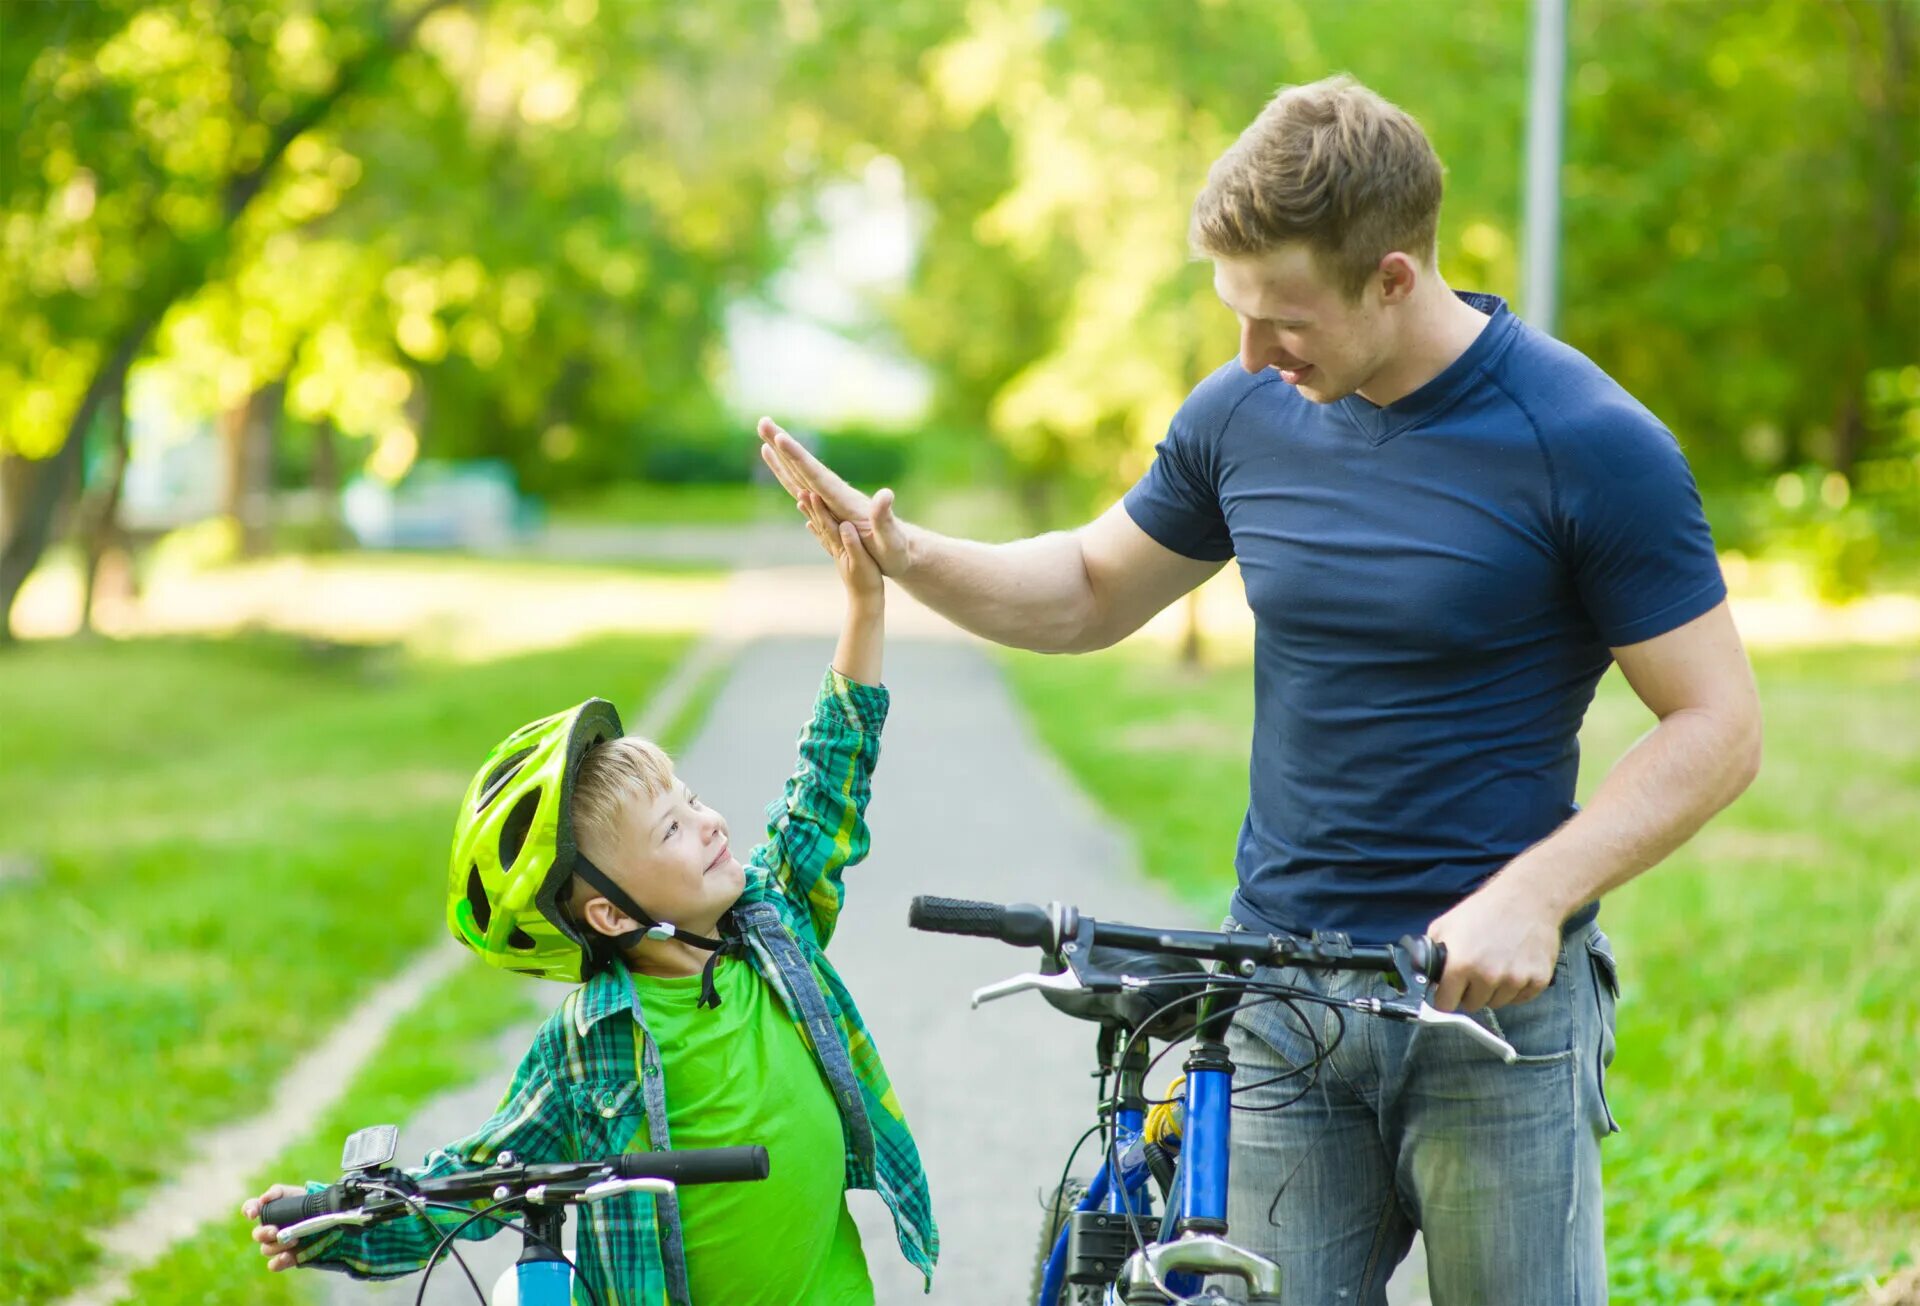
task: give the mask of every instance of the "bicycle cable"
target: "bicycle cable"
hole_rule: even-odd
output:
[[[1258,1113],[1282,1109],[1302,1099],[1318,1081],[1318,1072],[1345,1036],[1344,1014],[1335,1000],[1295,986],[1210,972],[1206,975],[1167,977],[1177,983],[1190,983],[1203,987],[1230,987],[1261,995],[1258,1001],[1237,1003],[1234,1013],[1283,1002],[1296,1014],[1316,1053],[1312,1059],[1282,1074],[1244,1087],[1251,1090],[1300,1074],[1311,1075],[1298,1093],[1282,1102],[1262,1107],[1234,1107],[1243,1112]],[[1331,1044],[1323,1044],[1320,1035],[1294,1004],[1302,1001],[1319,1003],[1333,1008],[1340,1020],[1340,1033]],[[1196,1000],[1193,994],[1182,994],[1158,1006],[1129,1032],[1115,1059],[1122,1062],[1147,1027],[1164,1014]],[[1183,1306],[1200,1301],[1175,1292],[1162,1281],[1149,1262],[1142,1259],[1153,1286],[1175,1306]],[[1106,1145],[1107,1161],[1115,1186],[1121,1184],[1117,1129],[1110,1134]],[[1143,1080],[1174,1049],[1193,1040],[1192,1034],[1168,1043],[1148,1061]],[[1110,1120],[1118,1122],[1120,1083],[1116,1075],[1114,1091],[1106,1100]],[[1137,1250],[1144,1255],[1147,1245],[1129,1210],[1127,1224]]]
[[[448,1202],[435,1202],[418,1193],[417,1186],[412,1193],[385,1181],[376,1181],[368,1185],[370,1191],[383,1192],[406,1204],[413,1215],[424,1221],[433,1236],[441,1231],[426,1211],[434,1207],[466,1213],[470,1209]],[[486,1302],[486,1296],[473,1272],[456,1247],[449,1250],[460,1267],[479,1300]]]
[[[424,1306],[427,1282],[442,1253],[451,1246],[452,1240],[478,1219],[492,1219],[504,1229],[515,1228],[510,1220],[492,1214],[501,1208],[511,1206],[524,1199],[523,1195],[518,1198],[507,1198],[470,1212],[468,1218],[446,1231],[423,1268],[421,1284],[415,1300],[415,1306]],[[544,1237],[533,1233],[522,1225],[518,1228],[523,1238],[553,1252],[563,1260],[567,1260],[563,1249]],[[576,1287],[584,1288],[592,1306],[605,1306],[595,1288],[577,1273],[572,1276]],[[470,1209],[450,1203],[431,1203],[454,1210]]]

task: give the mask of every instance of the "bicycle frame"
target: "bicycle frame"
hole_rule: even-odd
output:
[[[1184,1086],[1185,1126],[1175,1178],[1153,1247],[1196,1236],[1218,1236],[1226,1233],[1230,1146],[1232,1065],[1224,1044],[1214,1037],[1197,1040],[1186,1061]],[[1103,1211],[1132,1218],[1152,1216],[1151,1174],[1144,1150],[1146,1048],[1143,1040],[1131,1040],[1123,1063],[1114,1068],[1120,1079],[1111,1137],[1100,1167],[1075,1212]],[[1056,1306],[1064,1287],[1071,1222],[1068,1218],[1056,1236],[1042,1278],[1037,1306]],[[1160,1278],[1170,1292],[1185,1297],[1202,1291],[1204,1275],[1173,1270]],[[1152,1281],[1137,1253],[1129,1257],[1127,1275]],[[1102,1064],[1109,1063],[1108,1044],[1117,1041],[1118,1030],[1102,1029]],[[1109,1284],[1102,1299],[1113,1306],[1123,1300],[1119,1286]],[[1213,1020],[1230,1019],[1230,1008]]]
[[[1429,1000],[1445,964],[1445,948],[1424,936],[1406,936],[1392,945],[1355,945],[1345,934],[1277,935],[1152,928],[1093,920],[1069,905],[1002,904],[922,896],[910,904],[909,925],[924,931],[990,938],[1018,947],[1038,947],[1053,967],[1044,973],[1023,974],[974,990],[973,1005],[1035,990],[1069,1015],[1101,1022],[1100,1065],[1120,1079],[1106,1119],[1107,1149],[1099,1172],[1049,1249],[1036,1306],[1057,1306],[1071,1271],[1086,1285],[1106,1280],[1116,1224],[1134,1245],[1103,1299],[1110,1306],[1217,1297],[1204,1286],[1206,1276],[1229,1276],[1245,1282],[1252,1302],[1276,1303],[1280,1294],[1280,1266],[1226,1240],[1233,1066],[1224,1040],[1238,1002],[1252,979],[1264,965],[1375,972],[1394,977],[1399,996],[1334,1000],[1284,989],[1280,993],[1378,1017],[1455,1027],[1512,1064],[1517,1054],[1505,1040],[1462,1013],[1434,1009]],[[1151,1215],[1150,1165],[1144,1142],[1144,1034],[1161,1016],[1192,1003],[1196,1011],[1183,1091],[1186,1125],[1161,1227],[1153,1242],[1140,1237],[1136,1217]],[[1198,959],[1222,970],[1127,974],[1128,950],[1165,957]],[[1117,959],[1096,965],[1092,957],[1101,944],[1117,951]],[[1128,1046],[1119,1066],[1112,1055],[1124,1031]],[[1116,1222],[1079,1219],[1090,1212],[1119,1215]],[[1154,1037],[1187,1038],[1177,1023]],[[1197,996],[1183,996],[1182,983],[1198,983]],[[1070,1254],[1084,1266],[1068,1266]]]

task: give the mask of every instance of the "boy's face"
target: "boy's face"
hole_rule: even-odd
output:
[[[619,819],[619,844],[601,868],[622,885],[643,909],[681,929],[711,935],[721,917],[739,897],[744,887],[744,869],[732,851],[727,823],[715,810],[706,807],[677,776],[669,789],[648,802],[628,802]]]

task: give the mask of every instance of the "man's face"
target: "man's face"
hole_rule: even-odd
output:
[[[744,889],[744,868],[731,852],[728,825],[722,816],[702,803],[677,776],[668,790],[646,803],[629,802],[621,813],[619,846],[602,868],[629,892],[637,904],[660,920],[696,933],[711,934],[719,919]]]
[[[1378,288],[1370,284],[1357,302],[1349,301],[1321,268],[1311,249],[1293,242],[1263,255],[1214,259],[1214,284],[1219,298],[1237,316],[1240,326],[1240,364],[1251,374],[1272,367],[1305,398],[1318,403],[1332,403],[1362,388],[1381,366],[1385,356],[1384,321]]]

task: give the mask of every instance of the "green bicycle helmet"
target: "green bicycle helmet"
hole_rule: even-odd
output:
[[[570,814],[572,782],[589,747],[623,733],[617,711],[604,699],[591,699],[571,709],[521,726],[492,749],[468,787],[456,822],[447,883],[447,922],[455,937],[494,967],[574,983],[597,968],[599,941],[560,906],[576,857]]]
[[[570,817],[573,786],[583,759],[592,746],[623,734],[618,713],[610,702],[596,698],[520,727],[491,750],[466,791],[456,822],[447,882],[447,922],[452,935],[493,967],[574,984],[610,963],[626,945],[644,938],[673,938],[718,953],[726,944],[657,921],[578,850]],[[564,903],[572,877],[580,875],[641,926],[619,937],[606,936],[573,919]]]

